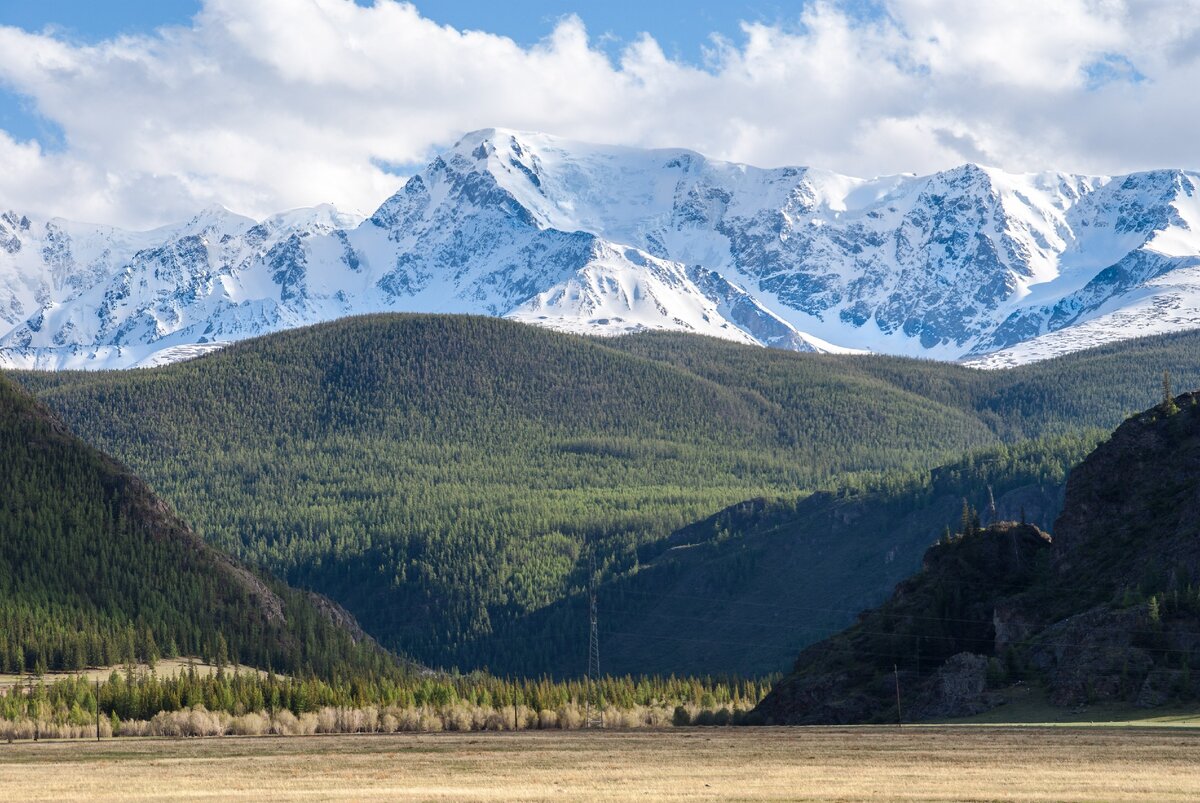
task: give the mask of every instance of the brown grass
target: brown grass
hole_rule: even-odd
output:
[[[1018,800],[1022,801],[1129,800],[1200,800],[1200,732],[1176,729],[1038,728],[964,727],[909,728],[695,729],[653,732],[538,732],[239,738],[0,744],[0,787],[6,800],[147,800],[164,799],[279,800],[296,799],[337,800],[368,799],[519,801],[566,800]]]
[[[216,674],[217,667],[199,658],[181,658],[161,659],[155,663],[154,671],[160,677],[173,677],[192,668],[201,676]],[[94,667],[78,671],[64,672],[47,672],[40,677],[41,682],[50,683],[60,679],[80,677],[90,682],[107,680],[114,671],[124,675],[128,667],[122,665],[106,667]],[[0,693],[4,693],[14,685],[25,685],[38,682],[39,678],[31,673],[16,674],[0,673]],[[251,667],[231,664],[225,666],[225,672],[255,673],[261,677],[266,677],[268,672]],[[136,675],[151,671],[149,665],[140,663],[132,666]],[[287,676],[276,672],[277,677],[284,678]]]

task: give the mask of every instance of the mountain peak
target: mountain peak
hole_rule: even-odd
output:
[[[952,360],[1001,352],[989,365],[1022,362],[1126,337],[1200,326],[1200,194],[1195,174],[1166,170],[1109,179],[1056,173],[1013,174],[971,162],[939,173],[863,179],[808,167],[763,168],[711,159],[693,151],[590,144],[541,133],[497,127],[468,132],[382,204],[365,226],[328,205],[282,213],[258,223],[219,206],[208,207],[186,223],[143,235],[69,224],[4,238],[0,279],[0,360],[20,364],[88,364],[113,358],[126,365],[165,354],[359,312],[405,310],[510,316],[574,331],[609,334],[643,327],[709,332],[732,339],[790,348],[853,349]],[[52,276],[53,293],[40,289],[44,275]],[[205,248],[181,240],[198,235]]]
[[[558,138],[543,133],[522,131],[504,128],[484,128],[464,134],[450,149],[450,153],[474,155],[477,159],[482,152],[493,153],[497,151],[522,153],[526,148],[532,148],[537,141],[556,141]]]
[[[313,207],[299,208],[275,214],[263,222],[276,228],[303,229],[325,232],[341,229],[350,229],[359,225],[364,219],[362,215],[342,211],[331,203],[324,203]]]
[[[187,234],[199,234],[209,232],[214,232],[222,235],[239,233],[255,225],[258,222],[251,218],[238,214],[219,204],[212,204],[203,208],[195,215],[180,226],[167,228],[176,228]]]

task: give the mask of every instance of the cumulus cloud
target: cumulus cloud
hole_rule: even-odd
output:
[[[576,16],[562,19],[544,40],[526,48],[503,36],[437,25],[410,3],[381,0],[366,8],[346,0],[207,0],[192,24],[90,45],[0,26],[0,83],[26,97],[63,132],[62,146],[51,151],[0,133],[0,207],[141,227],[181,218],[202,204],[219,203],[256,217],[287,208],[331,201],[344,208],[369,211],[400,184],[400,176],[468,130],[494,126],[545,131],[579,139],[636,145],[691,147],[713,156],[765,165],[810,164],[858,175],[933,170],[976,160],[1010,169],[1113,173],[1158,166],[1200,167],[1194,132],[1200,116],[1193,99],[1200,77],[1200,19],[1191,0],[1018,0],[967,4],[952,0],[878,0],[871,15],[833,0],[809,3],[788,25],[746,24],[736,39],[713,36],[701,65],[673,60],[647,35],[610,57]]]

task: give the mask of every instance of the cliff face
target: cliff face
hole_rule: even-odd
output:
[[[910,701],[903,718],[913,720],[969,715],[1001,703],[1003,686],[1019,681],[1043,684],[1052,703],[1067,706],[1111,698],[1149,707],[1200,695],[1200,679],[1194,680],[1189,667],[1200,657],[1200,394],[1186,394],[1127,421],[1071,473],[1053,542],[1035,527],[1001,523],[930,548],[919,574],[899,585],[889,602],[863,615],[855,626],[802,652],[793,670],[758,707],[763,721],[778,723],[839,723],[895,720],[895,684],[898,680]]]
[[[1183,575],[1188,582],[1200,573],[1200,393],[1187,393],[1173,400],[1178,411],[1168,415],[1161,406],[1126,421],[1075,470],[1069,478],[1064,508],[1056,524],[1055,562],[1059,573],[1074,589],[1099,584],[1098,596],[1130,583],[1152,583],[1172,589],[1175,575]]]

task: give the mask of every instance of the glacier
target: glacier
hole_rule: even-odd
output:
[[[684,331],[795,351],[889,353],[1003,368],[1125,338],[1200,327],[1200,174],[1183,170],[1159,170],[1112,177],[1057,173],[1015,174],[969,163],[940,173],[861,179],[804,167],[762,168],[714,160],[685,149],[642,149],[575,142],[544,134],[488,129],[468,134],[409,179],[367,219],[325,205],[254,220],[215,206],[180,224],[141,232],[0,212],[0,367],[52,369],[131,368],[187,359],[245,338],[356,314],[391,311],[485,314],[576,333],[614,336],[648,330]]]

